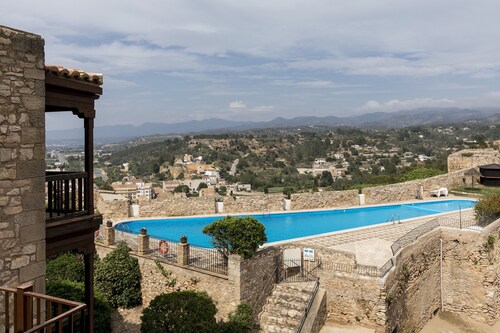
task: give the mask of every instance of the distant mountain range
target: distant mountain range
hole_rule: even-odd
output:
[[[96,142],[116,142],[143,136],[177,134],[183,135],[187,134],[209,132],[235,132],[254,129],[275,128],[295,128],[315,126],[330,127],[342,126],[372,128],[398,128],[410,126],[448,124],[475,121],[500,122],[500,108],[467,109],[453,108],[420,108],[422,109],[407,110],[395,112],[380,112],[348,117],[338,117],[334,116],[318,117],[313,116],[307,117],[298,117],[290,119],[279,117],[269,121],[258,122],[246,121],[234,121],[219,119],[196,120],[177,123],[145,123],[139,126],[129,125],[119,125],[96,127],[94,131],[94,138]],[[77,140],[83,140],[83,131],[70,130],[47,131],[47,143]]]

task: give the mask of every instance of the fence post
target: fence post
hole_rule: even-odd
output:
[[[189,264],[190,256],[190,245],[187,241],[187,237],[185,236],[181,236],[180,241],[180,243],[178,243],[178,251],[177,263],[181,265],[185,266]]]
[[[115,230],[112,224],[112,220],[108,220],[104,228],[104,240],[103,238],[104,245],[109,246],[111,246],[115,244]]]
[[[147,233],[147,229],[143,228],[141,228],[140,235],[139,233],[137,243],[138,247],[137,251],[139,255],[144,255],[148,253],[150,249],[149,244],[149,236]]]
[[[33,320],[32,315],[31,302],[26,301],[26,296],[23,294],[26,292],[33,292],[33,283],[24,283],[17,287],[15,302],[15,315],[14,328],[15,332],[23,332],[31,328]]]

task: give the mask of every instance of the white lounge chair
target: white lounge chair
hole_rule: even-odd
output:
[[[430,192],[431,196],[441,197],[442,196],[448,196],[448,189],[445,187],[443,187],[436,190],[434,190]]]

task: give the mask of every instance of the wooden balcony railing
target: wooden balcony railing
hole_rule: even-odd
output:
[[[27,333],[55,332],[80,333],[86,332],[85,321],[85,314],[86,306],[85,304],[40,294],[33,292],[33,284],[24,284],[19,286],[15,289],[11,288],[0,287],[0,327],[4,327],[4,333],[14,332],[18,333],[22,332]]]
[[[89,190],[87,184],[88,173],[83,172],[46,172],[46,189],[47,193],[46,212],[46,220],[48,221],[88,214]]]

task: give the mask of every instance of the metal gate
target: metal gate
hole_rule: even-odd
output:
[[[298,282],[317,281],[317,272],[321,267],[321,260],[316,258],[304,258],[302,249],[286,249],[283,251],[282,262],[279,277],[279,282]]]

